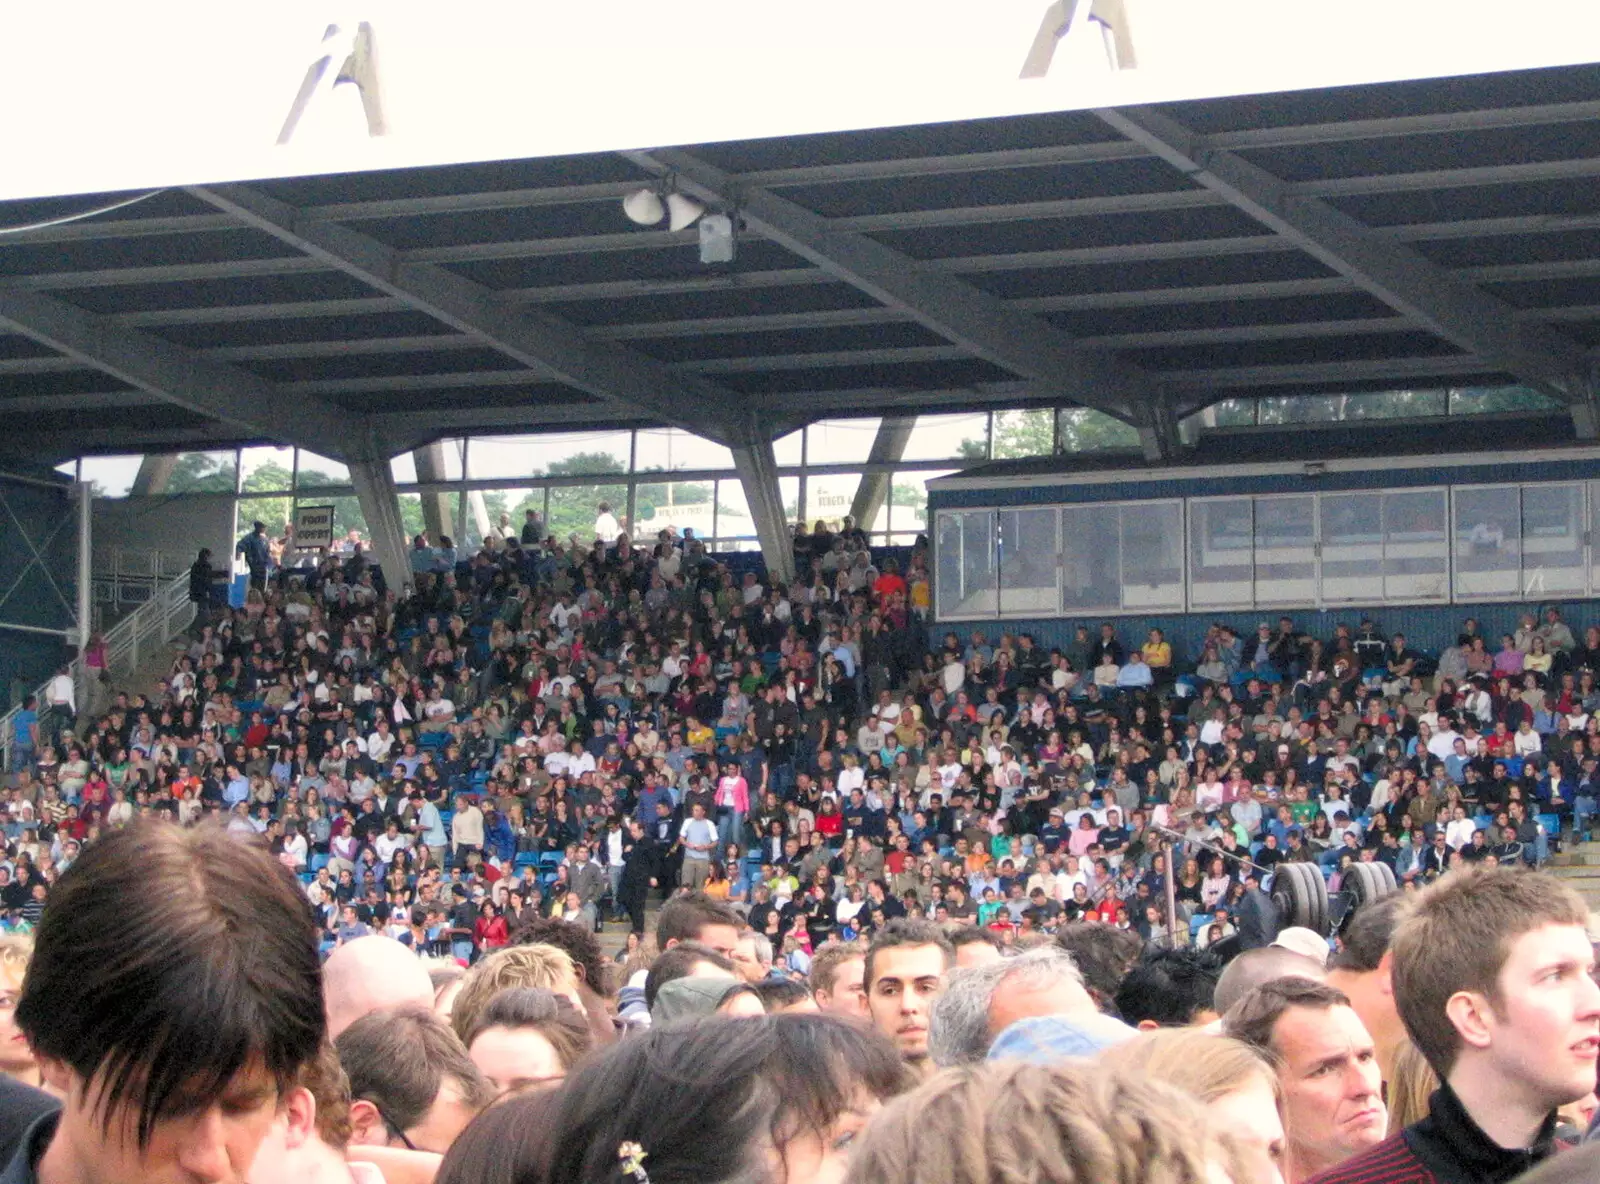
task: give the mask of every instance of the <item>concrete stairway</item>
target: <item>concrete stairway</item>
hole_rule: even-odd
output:
[[[1596,914],[1600,917],[1600,842],[1581,842],[1574,844],[1569,844],[1565,850],[1551,857],[1545,869],[1565,881],[1578,891]]]

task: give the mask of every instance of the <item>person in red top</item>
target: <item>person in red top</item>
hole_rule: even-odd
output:
[[[873,593],[880,606],[885,604],[896,595],[904,595],[907,589],[906,581],[899,573],[897,560],[890,558],[885,560],[881,573],[873,584]]]
[[[1518,1176],[1561,1149],[1554,1137],[1557,1109],[1594,1091],[1600,1040],[1600,988],[1592,978],[1596,961],[1587,931],[1588,910],[1582,899],[1561,881],[1541,873],[1482,867],[1452,871],[1419,894],[1395,933],[1392,958],[1395,1004],[1411,1037],[1443,1084],[1431,1097],[1429,1114],[1403,1131],[1310,1180],[1315,1184],[1501,1184]]]
[[[831,841],[837,840],[842,833],[843,827],[843,817],[833,796],[824,796],[815,819],[815,830]]]
[[[480,906],[479,915],[474,926],[474,945],[485,954],[504,947],[509,944],[509,935],[507,922],[504,916],[499,913],[492,901],[484,900]]]

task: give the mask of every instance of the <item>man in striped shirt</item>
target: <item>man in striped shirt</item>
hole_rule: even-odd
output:
[[[1591,977],[1596,962],[1587,932],[1588,909],[1576,893],[1553,877],[1507,868],[1454,870],[1418,895],[1396,932],[1393,945],[1393,980],[1397,1009],[1411,1037],[1443,1083],[1430,1099],[1430,1113],[1397,1135],[1313,1178],[1313,1184],[1498,1184],[1509,1181],[1556,1152],[1556,1109],[1593,1091],[1600,1048],[1600,988]]]

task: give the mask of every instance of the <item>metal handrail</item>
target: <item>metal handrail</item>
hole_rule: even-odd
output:
[[[161,586],[152,598],[117,624],[105,637],[107,669],[114,674],[126,674],[138,669],[142,653],[148,653],[151,645],[163,645],[188,625],[193,620],[194,606],[188,599],[188,576],[184,573]],[[4,761],[4,768],[9,769],[14,736],[15,717],[22,711],[20,702],[0,718],[0,755]],[[77,688],[80,705],[86,702],[86,672],[81,653],[69,663],[69,671]],[[31,693],[42,703],[49,684],[49,679]]]

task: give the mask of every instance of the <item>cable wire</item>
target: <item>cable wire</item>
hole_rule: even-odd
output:
[[[109,204],[85,211],[20,226],[0,226],[0,235],[25,233],[77,222],[122,209],[144,201],[166,191],[165,189],[157,189]]]

